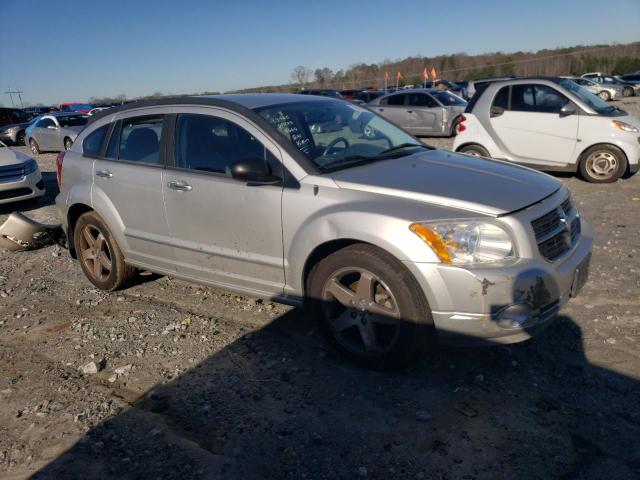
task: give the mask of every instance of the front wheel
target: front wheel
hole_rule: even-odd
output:
[[[611,100],[611,96],[609,92],[603,90],[598,93],[598,96],[603,100],[607,101]]]
[[[26,145],[25,140],[25,133],[26,132],[22,131],[20,132],[19,132],[16,138],[16,141],[17,145]]]
[[[588,149],[582,156],[579,166],[580,173],[585,180],[592,183],[609,183],[614,182],[626,172],[627,166],[627,161],[623,152],[618,148],[612,145],[597,145]]]
[[[308,277],[307,290],[311,312],[321,323],[330,340],[343,354],[372,368],[390,368],[404,365],[434,340],[435,336],[431,313],[423,292],[414,278],[404,266],[384,251],[370,245],[354,244],[330,255],[314,266]]]
[[[32,153],[36,155],[41,153],[39,146],[35,139],[31,138],[29,141],[29,146]]]
[[[458,152],[473,156],[490,158],[490,154],[485,148],[480,145],[474,144],[466,145],[457,151]]]
[[[111,232],[97,212],[91,211],[80,216],[74,228],[74,246],[83,271],[90,282],[101,290],[112,291],[120,289],[128,283],[135,273],[135,269],[125,264],[124,256]]]
[[[624,87],[623,92],[623,96],[626,97],[634,96],[634,91],[632,87]]]

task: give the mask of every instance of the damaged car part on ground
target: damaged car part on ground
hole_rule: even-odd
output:
[[[13,212],[0,227],[0,248],[4,248],[12,252],[31,250],[52,244],[58,244],[62,246],[66,246],[65,236],[63,231],[61,225],[45,225],[35,221],[18,212]]]
[[[305,298],[335,344],[349,356],[377,367],[402,363],[434,340],[455,343],[462,337],[475,343],[507,343],[525,340],[549,324],[569,297],[577,293],[586,280],[593,237],[591,225],[580,217],[567,189],[553,177],[521,167],[432,149],[370,111],[340,100],[296,95],[229,95],[140,102],[97,114],[69,150],[58,155],[60,194],[56,199],[72,253],[93,285],[108,291],[124,287],[138,268],[292,304],[301,304]]]

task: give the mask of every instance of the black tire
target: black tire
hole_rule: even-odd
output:
[[[624,87],[623,92],[623,96],[626,97],[634,96],[634,91],[632,87],[626,86],[628,87]]]
[[[617,147],[612,145],[594,145],[588,149],[582,154],[579,166],[579,170],[582,178],[591,183],[611,183],[616,181],[627,172],[627,160],[624,152]]]
[[[31,138],[29,141],[29,146],[32,153],[37,155],[41,153],[41,151],[37,142],[35,139]]]
[[[69,138],[68,137],[64,139],[64,148],[65,150],[69,150],[73,144],[73,141]]]
[[[364,244],[354,244],[329,255],[313,267],[307,278],[307,306],[309,313],[319,321],[330,342],[341,352],[354,361],[376,369],[397,368],[405,365],[434,342],[435,332],[431,312],[423,292],[415,279],[402,263],[377,247]],[[364,297],[357,294],[362,291],[368,291]],[[332,293],[337,291],[341,301]],[[361,299],[369,298],[368,303]]]
[[[24,131],[22,131],[18,133],[16,139],[16,144],[19,145],[26,145],[25,140],[25,135],[26,135]]]
[[[477,156],[482,157],[491,158],[489,152],[485,148],[480,145],[476,144],[470,144],[464,146],[458,150],[458,152],[467,154],[473,156]]]
[[[609,101],[611,100],[611,96],[609,92],[605,90],[603,90],[599,92],[598,95],[602,100]]]
[[[101,290],[112,291],[120,289],[127,285],[136,272],[135,268],[125,264],[124,256],[108,227],[99,215],[94,210],[79,216],[74,228],[74,246],[83,271],[91,283]],[[94,243],[90,242],[89,237],[93,238]]]

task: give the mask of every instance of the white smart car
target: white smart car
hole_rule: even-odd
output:
[[[468,106],[458,127],[458,134],[455,139],[453,149],[458,152],[501,159],[547,171],[579,171],[586,181],[597,183],[613,182],[623,175],[637,172],[640,167],[640,119],[604,101],[570,80],[561,78],[527,78],[491,83],[479,90]]]
[[[45,187],[37,162],[27,155],[11,148],[7,147],[4,143],[0,142],[0,205],[11,202],[31,199],[44,195],[45,191]]]

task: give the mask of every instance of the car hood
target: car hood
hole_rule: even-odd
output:
[[[417,200],[439,205],[495,216],[505,214],[526,207],[551,195],[561,187],[561,183],[552,176],[504,162],[469,156],[441,150],[432,150],[392,160],[385,160],[333,173],[332,177],[339,187]]]
[[[0,147],[0,167],[5,166],[23,163],[28,161],[32,158],[23,153],[13,149],[6,147]]]

